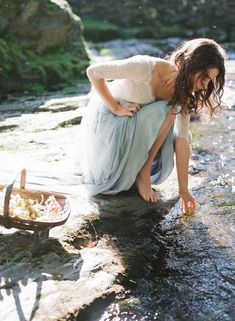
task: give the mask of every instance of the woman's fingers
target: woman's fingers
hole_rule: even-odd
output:
[[[121,116],[128,116],[132,117],[140,108],[140,106],[136,105],[128,106],[124,106],[120,105],[118,111],[117,110],[116,115]]]
[[[196,207],[195,200],[192,195],[191,195],[189,191],[185,191],[187,192],[182,192],[180,193],[181,203],[181,209],[183,212],[184,213],[189,214],[193,214],[195,210]]]
[[[193,200],[186,200],[188,201],[181,200],[181,206],[183,213],[189,214],[193,214],[195,210],[195,201]]]
[[[136,112],[141,108],[137,105],[133,106],[129,106],[128,109],[130,112],[136,113]]]
[[[132,117],[138,110],[137,107],[130,106],[132,107],[128,107],[126,110],[126,113],[127,115]]]

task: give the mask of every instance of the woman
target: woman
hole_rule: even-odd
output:
[[[190,207],[195,209],[195,201],[188,188],[188,168],[190,152],[189,143],[189,129],[190,113],[194,112],[199,113],[206,108],[211,116],[220,104],[223,91],[225,71],[224,63],[225,57],[225,51],[212,39],[200,38],[185,42],[171,54],[168,60],[147,56],[139,55],[126,59],[94,64],[88,67],[87,72],[88,77],[95,91],[92,95],[82,122],[82,137],[79,147],[80,152],[79,158],[81,175],[84,183],[91,196],[99,193],[106,194],[114,194],[128,189],[135,183],[142,198],[147,201],[157,202],[160,197],[152,190],[151,183],[158,184],[165,180],[169,175],[173,167],[173,154],[175,148],[179,191],[184,212]]]

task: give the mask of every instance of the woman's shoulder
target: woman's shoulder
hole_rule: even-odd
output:
[[[160,60],[164,60],[161,58],[160,58],[148,55],[138,54],[136,55],[132,55],[134,56],[129,57],[129,59],[138,61],[142,62],[140,61],[145,62],[156,62]]]
[[[176,69],[175,65],[171,62],[165,59],[148,55],[136,55],[129,58],[130,59],[133,61],[139,62],[140,63],[144,63],[152,65],[152,67],[153,71],[157,71],[161,74],[167,74],[171,72],[176,71]]]
[[[158,70],[163,72],[163,73],[167,72],[176,71],[176,69],[175,65],[171,62],[167,60],[160,58],[158,58],[155,62],[154,68]]]
[[[165,62],[165,60],[161,58],[148,55],[142,55],[138,54],[130,57],[128,59],[130,62],[140,67],[137,68],[144,68],[152,73],[156,68],[163,68],[160,66],[164,66]]]

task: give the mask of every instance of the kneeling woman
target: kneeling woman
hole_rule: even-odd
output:
[[[151,184],[158,184],[164,181],[169,175],[173,167],[173,155],[175,147],[179,190],[184,210],[186,210],[189,202],[194,209],[196,203],[188,188],[188,168],[190,153],[188,138],[189,132],[190,113],[200,113],[205,107],[212,114],[220,104],[223,91],[225,71],[224,62],[226,53],[213,39],[200,38],[185,42],[171,54],[168,60],[144,55],[139,55],[126,59],[94,64],[88,67],[87,74],[93,86],[94,91],[86,109],[81,126],[82,136],[79,145],[79,165],[83,183],[91,195],[100,194],[113,194],[127,190],[135,183],[142,198],[147,201],[157,202],[160,198],[152,189]]]

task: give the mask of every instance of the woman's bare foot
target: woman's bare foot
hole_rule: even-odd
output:
[[[137,176],[136,180],[135,182],[138,189],[138,191],[140,195],[145,201],[157,202],[161,199],[160,198],[153,190],[151,186],[150,177],[148,173],[147,173],[143,170],[141,170]]]

